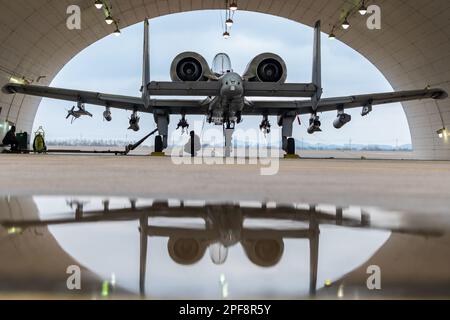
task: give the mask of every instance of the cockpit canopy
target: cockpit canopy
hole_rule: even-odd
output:
[[[233,71],[232,69],[231,60],[227,54],[223,53],[218,53],[214,58],[212,65],[211,71],[215,74],[219,76]]]

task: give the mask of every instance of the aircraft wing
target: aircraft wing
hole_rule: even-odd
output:
[[[49,98],[78,102],[103,106],[107,106],[120,109],[131,110],[136,107],[139,110],[143,109],[144,105],[142,99],[138,97],[134,97],[108,94],[95,92],[57,88],[42,86],[30,85],[10,83],[4,86],[2,90],[6,93],[12,94],[16,93]]]
[[[83,103],[127,110],[135,110],[146,113],[152,113],[154,109],[161,109],[166,110],[171,114],[206,114],[207,109],[207,105],[203,104],[204,100],[188,100],[166,99],[150,99],[149,108],[145,108],[142,98],[138,97],[125,96],[86,91],[30,85],[11,83],[3,87],[4,93],[12,94],[16,93],[49,98]]]
[[[318,105],[317,112],[326,112],[341,109],[348,109],[362,107],[368,105],[378,105],[399,102],[431,98],[436,99],[444,99],[449,96],[443,89],[425,89],[423,90],[418,90],[394,92],[381,93],[340,97],[327,98],[321,99]],[[262,100],[260,101],[249,101],[243,111],[243,115],[258,115],[262,114],[273,115],[281,115],[290,111],[299,114],[309,114],[313,112],[312,104],[310,100],[295,100],[285,101],[281,100],[275,101],[270,101]]]
[[[195,100],[173,99],[150,99],[149,109],[152,110],[158,109],[161,110],[167,110],[169,114],[175,114],[198,115],[206,115],[209,105],[207,100]]]

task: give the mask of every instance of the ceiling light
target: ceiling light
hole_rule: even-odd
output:
[[[103,8],[103,2],[100,0],[96,0],[94,4],[96,8],[100,10],[101,9]]]
[[[359,11],[360,15],[364,15],[362,16],[366,15],[367,11],[367,8],[365,4],[365,1],[363,1],[358,11]]]
[[[233,1],[229,8],[231,11],[235,11],[239,8],[238,7],[237,3]]]
[[[105,22],[109,25],[111,25],[114,21],[110,14],[107,14],[109,15],[105,18]]]
[[[13,76],[11,76],[9,80],[10,83],[25,84],[26,84],[26,82],[25,78],[21,78]]]
[[[334,40],[336,37],[334,33],[334,26],[333,29],[332,28],[330,35],[329,33],[329,38],[330,40]]]
[[[439,138],[443,139],[441,138],[447,138],[448,134],[446,129],[445,127],[443,128],[438,130],[437,133],[439,137]]]
[[[116,28],[115,32],[114,30],[114,35],[116,36],[120,36],[121,34],[121,32],[119,28]]]
[[[13,235],[22,233],[23,230],[21,228],[15,227],[11,227],[7,229],[8,236],[9,235]]]
[[[231,27],[233,24],[234,23],[232,19],[230,18],[229,17],[226,21],[226,25],[227,27]]]
[[[344,19],[346,20],[342,23],[342,27],[345,31],[346,30],[350,27],[350,25],[347,18]]]
[[[230,33],[227,31],[226,30],[223,34],[223,37],[226,39],[230,38]]]

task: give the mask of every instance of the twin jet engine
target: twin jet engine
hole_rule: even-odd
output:
[[[203,56],[194,52],[183,52],[175,57],[172,63],[170,72],[172,81],[198,81],[219,80],[221,76],[232,71],[230,62],[228,56],[224,54],[220,54],[215,57],[212,69],[208,64]],[[255,57],[248,65],[242,77],[244,81],[257,82],[285,83],[287,76],[287,68],[283,59],[278,55],[270,53],[264,53]]]

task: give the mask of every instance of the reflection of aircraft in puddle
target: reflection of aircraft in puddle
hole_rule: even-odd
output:
[[[263,204],[261,208],[247,207],[236,204],[208,204],[201,206],[188,206],[182,202],[175,207],[166,202],[155,202],[151,205],[137,206],[137,200],[130,200],[130,208],[110,209],[110,204],[107,199],[103,204],[103,210],[95,211],[84,211],[85,203],[80,201],[66,202],[75,212],[75,217],[67,215],[49,220],[7,221],[0,222],[3,227],[24,230],[29,227],[115,221],[124,221],[139,220],[140,242],[140,292],[144,296],[147,261],[148,237],[168,237],[168,253],[172,260],[181,265],[192,265],[200,261],[208,250],[213,264],[224,264],[228,255],[228,249],[240,243],[248,259],[254,264],[260,267],[274,267],[284,255],[284,239],[305,239],[309,241],[310,255],[310,294],[314,295],[316,291],[318,262],[320,225],[334,225],[353,228],[367,228],[378,229],[370,224],[370,215],[362,211],[360,219],[344,217],[342,208],[336,208],[334,213],[323,212],[315,206],[304,208],[292,206],[270,206]],[[440,232],[430,232],[395,229],[389,231],[431,236],[439,236]],[[203,220],[204,224],[190,223],[179,224],[180,218],[199,219]],[[165,218],[166,224],[162,226],[153,222],[150,218]],[[262,222],[270,222],[270,227],[265,223],[257,227],[248,225],[254,222]],[[284,227],[283,221],[290,223],[288,227]]]

